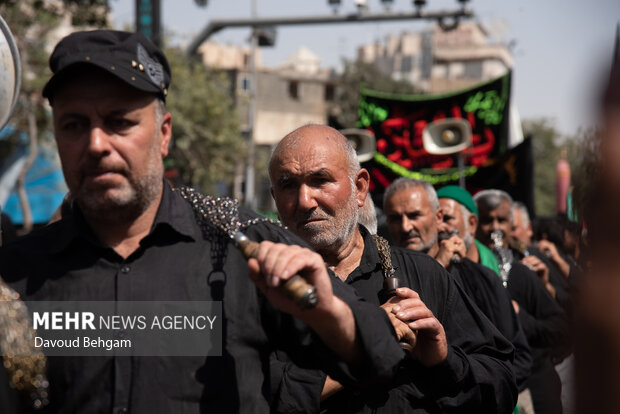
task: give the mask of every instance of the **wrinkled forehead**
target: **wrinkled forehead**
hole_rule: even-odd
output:
[[[478,205],[479,211],[479,215],[481,218],[490,217],[498,217],[503,218],[510,219],[511,213],[510,203],[507,201],[502,199],[499,205],[495,208],[491,208],[483,202]]]
[[[461,208],[461,204],[454,199],[446,198],[438,198],[439,204],[444,213],[454,217],[458,219],[462,219]]]
[[[326,137],[317,137],[315,140],[310,137],[306,137],[298,140],[275,153],[271,165],[271,172],[274,177],[282,174],[303,176],[313,174],[319,171],[327,171],[333,173],[347,171],[346,155],[340,145],[333,139]]]
[[[423,211],[430,210],[430,203],[427,194],[423,187],[419,186],[408,187],[395,193],[388,201],[386,204],[386,210],[390,210],[395,212],[402,213],[417,211]]]

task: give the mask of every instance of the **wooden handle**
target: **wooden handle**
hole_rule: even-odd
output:
[[[318,298],[316,294],[316,288],[299,275],[295,274],[284,283],[279,286],[289,298],[293,300],[301,309],[310,309],[315,307],[318,302]],[[245,257],[247,259],[256,257],[259,245],[258,243],[245,238],[236,243]]]

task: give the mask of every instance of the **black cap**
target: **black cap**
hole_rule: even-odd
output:
[[[96,30],[72,33],[61,40],[56,46],[50,58],[49,63],[53,75],[43,89],[43,95],[52,103],[53,97],[64,76],[78,65],[94,65],[115,76],[129,85],[139,90],[158,94],[161,99],[165,101],[171,78],[170,68],[167,59],[161,50],[140,33],[108,30]]]

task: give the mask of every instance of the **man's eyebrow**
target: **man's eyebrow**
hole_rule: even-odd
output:
[[[284,184],[289,182],[292,181],[293,177],[290,176],[292,175],[287,174],[283,174],[277,179],[278,184]]]
[[[331,176],[331,174],[326,168],[322,168],[315,171],[313,171],[308,175],[322,177],[328,176]]]
[[[81,119],[86,118],[86,115],[75,112],[71,112],[69,113],[65,113],[61,115],[57,120],[61,122],[64,121],[68,119],[74,119],[78,118]]]

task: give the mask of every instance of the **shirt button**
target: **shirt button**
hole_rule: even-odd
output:
[[[128,273],[130,270],[130,266],[126,265],[123,265],[120,270],[121,270],[122,273]]]

